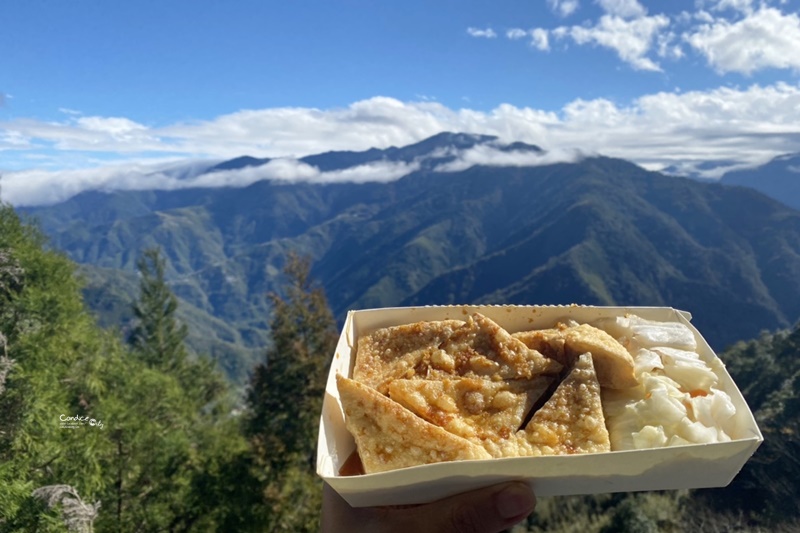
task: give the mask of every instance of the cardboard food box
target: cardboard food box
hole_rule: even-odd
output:
[[[438,306],[361,310],[348,313],[331,365],[320,422],[317,462],[317,473],[352,506],[404,505],[429,502],[455,494],[511,480],[524,480],[532,486],[537,496],[548,496],[672,489],[720,487],[728,485],[764,439],[747,404],[722,363],[700,334],[690,323],[691,317],[688,313],[669,308],[565,306],[510,306]],[[731,441],[711,444],[699,444],[603,453],[444,462],[378,473],[349,476],[340,475],[340,469],[355,449],[354,439],[346,429],[335,378],[338,373],[350,378],[358,338],[381,328],[429,320],[464,319],[477,311],[511,332],[548,328],[561,321],[572,319],[580,323],[590,323],[602,318],[633,314],[648,320],[679,322],[688,326],[696,337],[698,354],[719,377],[717,388],[729,393],[737,413],[728,429]]]

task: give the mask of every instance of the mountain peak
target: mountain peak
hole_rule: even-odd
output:
[[[543,152],[543,150],[538,146],[518,141],[513,142],[509,144],[501,143],[498,137],[493,135],[474,134],[466,133],[443,132],[432,136],[417,143],[401,148],[405,151],[411,150],[421,154],[433,152],[435,150],[445,148],[464,150],[470,149],[480,145],[490,144],[499,150],[504,152],[521,151]]]
[[[499,139],[495,136],[489,135],[462,133],[446,132],[442,132],[419,142],[405,147],[409,149],[416,147],[430,147],[434,149],[442,147],[451,147],[461,149],[467,149],[479,144],[494,142]]]
[[[433,163],[440,163],[447,160],[452,159],[452,155],[446,156],[437,155],[444,151],[461,150],[469,149],[482,144],[493,143],[498,140],[497,136],[463,133],[441,132],[416,143],[400,147],[392,146],[385,149],[372,148],[368,150],[359,152],[349,151],[334,151],[303,157],[302,161],[318,168],[323,171],[331,171],[382,160],[410,163],[418,159],[434,156],[426,165],[432,168]]]
[[[259,166],[267,163],[270,159],[267,158],[261,159],[246,155],[227,160],[222,162],[209,168],[206,172],[213,172],[218,171],[239,169],[248,167]]]

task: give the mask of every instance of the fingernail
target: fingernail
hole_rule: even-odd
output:
[[[534,510],[536,502],[534,494],[528,486],[521,483],[513,483],[495,495],[495,505],[498,512],[503,518],[509,519],[526,515]]]

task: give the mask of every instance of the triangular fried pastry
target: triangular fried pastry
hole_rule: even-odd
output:
[[[452,357],[446,357],[439,348],[464,322],[459,320],[421,322],[384,328],[359,338],[353,374],[353,379],[385,393],[387,383],[397,378],[425,377],[431,361],[439,362],[443,368],[452,367]]]
[[[494,443],[514,436],[536,400],[542,395],[553,379],[545,376],[530,380],[493,381],[471,378],[453,378],[440,381],[426,380],[393,380],[388,387],[390,398],[426,420],[445,429],[449,432],[481,445],[491,453],[498,448]]]
[[[526,346],[539,352],[546,357],[557,361],[565,366],[570,366],[565,350],[565,337],[563,329],[553,328],[551,329],[546,329],[526,331],[515,333],[512,336],[522,341]]]
[[[568,355],[575,357],[586,352],[591,352],[598,379],[602,387],[621,389],[637,386],[638,382],[634,372],[634,360],[626,348],[610,335],[604,331],[588,324],[581,325],[565,328],[564,333]]]
[[[542,354],[529,348],[521,341],[515,338],[493,321],[479,313],[473,313],[462,327],[455,330],[442,347],[444,351],[455,358],[455,370],[458,375],[470,377],[481,377],[493,380],[530,379],[542,374],[557,374],[563,366],[556,361],[545,358]]]
[[[353,380],[337,375],[337,384],[345,416],[345,426],[353,436],[366,473],[375,473],[418,465],[447,461],[487,459],[492,457],[483,448],[426,421],[377,391]]]
[[[624,346],[606,332],[588,324],[569,326],[560,323],[556,328],[518,332],[513,335],[527,346],[540,352],[547,357],[556,360],[568,368],[580,354],[591,352],[600,386],[605,388],[620,389],[635,387],[638,383],[634,373],[634,362],[632,356]]]
[[[554,455],[605,452],[610,451],[610,441],[603,413],[599,385],[595,372],[591,354],[586,353],[579,356],[569,374],[559,385],[549,400],[534,415],[526,427],[517,434],[520,446],[519,455]]]

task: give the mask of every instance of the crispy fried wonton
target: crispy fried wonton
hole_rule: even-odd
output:
[[[448,461],[492,458],[483,448],[422,419],[397,403],[369,387],[337,374],[337,384],[345,416],[345,423],[348,430],[354,437],[365,473],[374,473],[417,465]]]
[[[610,443],[602,408],[599,383],[596,376],[591,354],[587,353],[579,356],[576,360],[575,365],[550,398],[534,415],[525,428],[518,433],[521,455],[552,455],[605,452],[610,451]]]

